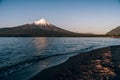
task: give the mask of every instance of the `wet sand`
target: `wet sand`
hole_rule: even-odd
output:
[[[82,53],[79,54],[70,58],[65,62],[59,65],[46,69],[42,71],[32,78],[30,79],[33,80],[119,80],[120,78],[120,46],[113,46],[111,47],[107,47],[93,50],[88,52]]]

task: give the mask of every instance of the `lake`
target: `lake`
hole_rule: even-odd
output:
[[[87,37],[1,37],[0,40],[0,79],[7,76],[12,80],[26,80],[28,79],[39,72],[44,69],[52,66],[57,65],[65,61],[70,57],[78,54],[84,52],[89,51],[94,49],[103,47],[116,45],[120,45],[120,39],[116,38],[106,38],[98,37],[100,38],[94,37],[95,38]]]

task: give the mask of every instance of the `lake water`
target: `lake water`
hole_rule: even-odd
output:
[[[61,38],[49,37],[26,37],[28,38],[22,37],[10,37],[12,38],[6,37],[1,37],[0,40],[0,79],[1,79],[6,76],[10,77],[11,79],[12,80],[24,80],[22,79],[27,80],[28,78],[30,76],[37,74],[38,72],[44,69],[58,64],[63,62],[69,58],[71,56],[75,55],[79,53],[84,52],[98,48],[103,47],[116,45],[120,45],[120,39],[114,38],[95,38],[85,37],[69,38],[65,38],[59,37]],[[21,74],[25,74],[25,75],[21,75]],[[27,75],[28,77],[25,77]],[[15,72],[17,73],[14,73]]]

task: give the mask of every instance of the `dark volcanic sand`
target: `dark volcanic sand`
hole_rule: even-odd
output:
[[[113,47],[109,47],[93,50],[89,52],[83,53],[80,54],[72,57],[65,62],[61,64],[44,70],[32,78],[31,80],[120,80],[120,50],[120,46],[115,46]]]

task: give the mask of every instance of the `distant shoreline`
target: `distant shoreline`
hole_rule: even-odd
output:
[[[30,80],[78,80],[78,79],[82,80],[86,80],[90,79],[95,80],[111,80],[115,79],[118,80],[120,76],[118,75],[120,75],[120,71],[119,67],[120,63],[120,55],[119,57],[120,50],[120,46],[114,46],[110,47],[107,47],[93,50],[88,52],[82,53],[72,57],[65,62],[59,65],[46,69],[39,73]]]
[[[89,36],[0,36],[1,37],[110,37],[114,38],[114,36],[110,36],[102,35],[103,36],[96,35],[93,35]],[[117,37],[116,36],[116,38],[117,38]],[[118,38],[119,38],[119,37],[118,36]]]
[[[0,35],[0,37],[105,37],[116,38],[120,38],[120,36],[114,35],[101,35],[97,34],[99,35],[93,34],[95,35],[88,35],[85,34],[81,35],[68,35],[70,36],[66,35],[64,35],[60,36],[62,35],[58,36],[48,36],[50,35],[46,36],[43,36],[39,35],[41,36],[37,36],[25,35],[21,35],[23,36],[19,35]]]

